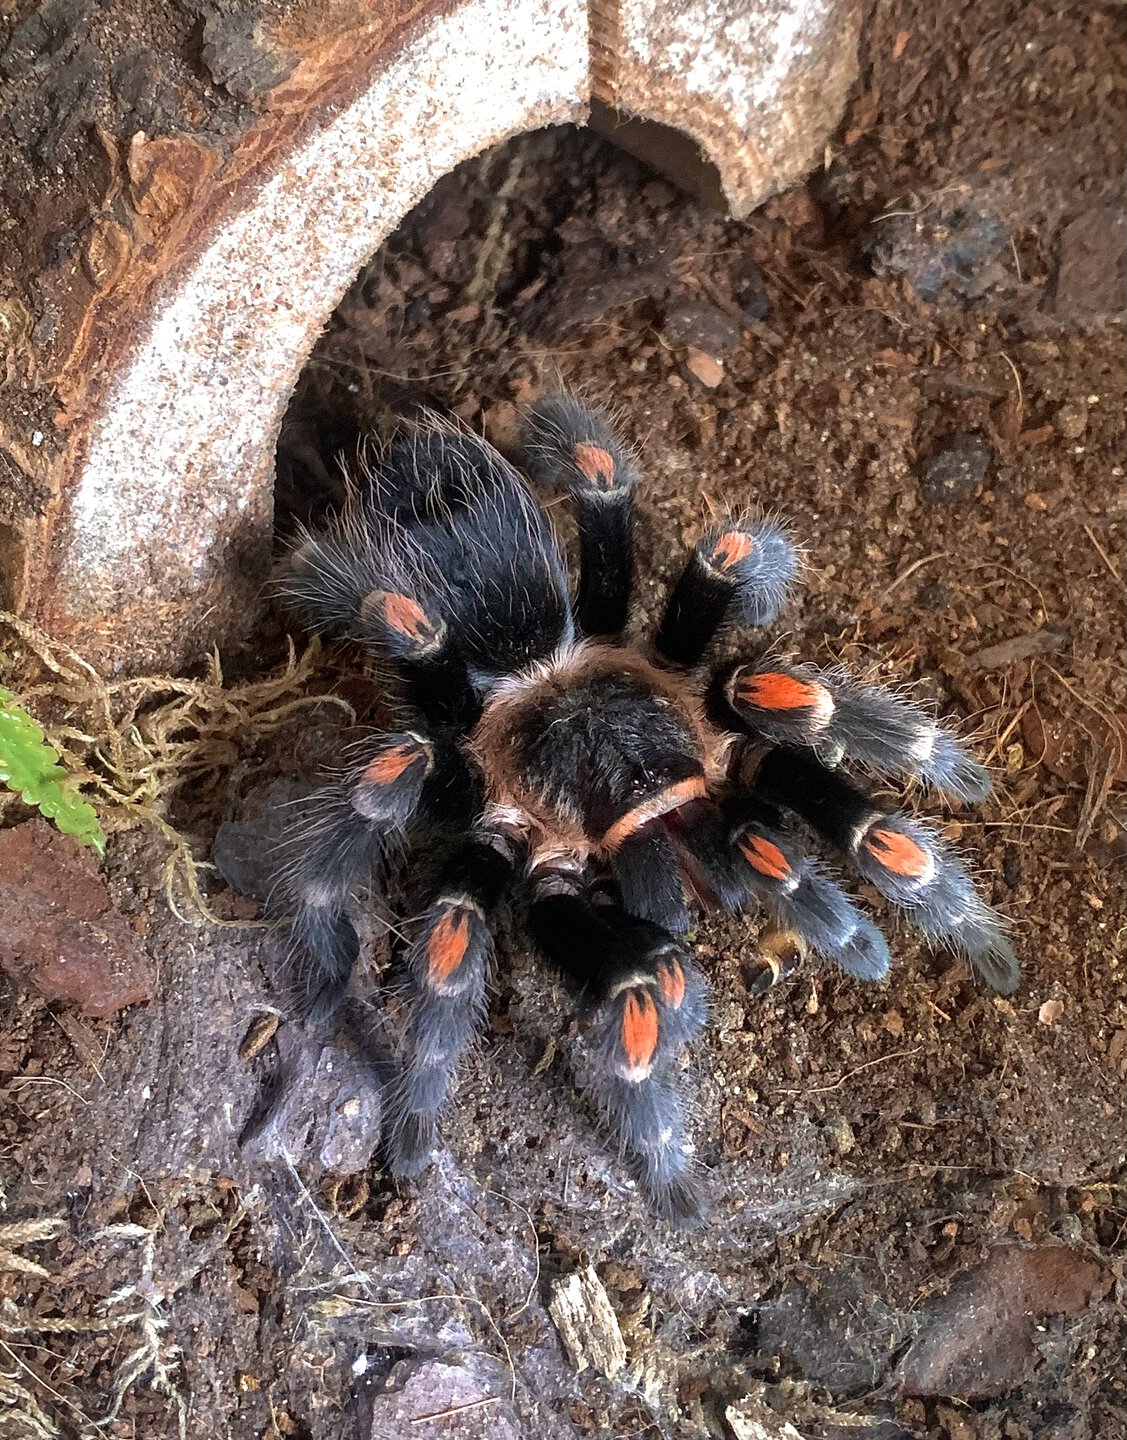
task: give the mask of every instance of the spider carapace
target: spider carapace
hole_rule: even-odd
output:
[[[1017,963],[997,917],[936,833],[853,778],[856,770],[916,780],[966,802],[982,801],[991,787],[983,766],[921,708],[884,688],[860,684],[843,671],[761,657],[709,665],[710,646],[723,629],[766,627],[782,606],[799,565],[786,529],[774,519],[733,519],[702,536],[676,583],[651,641],[628,639],[636,462],[604,415],[562,395],[541,401],[526,419],[522,461],[533,483],[571,498],[578,536],[578,587],[573,601],[560,545],[528,482],[484,440],[438,421],[426,421],[359,472],[347,508],[324,532],[302,533],[288,561],[284,594],[307,626],[348,635],[385,668],[403,724],[360,742],[342,779],[318,792],[295,829],[283,883],[313,1014],[329,1015],[342,1001],[359,949],[352,909],[365,890],[386,906],[392,890],[407,897],[399,975],[405,1018],[388,1143],[392,1169],[410,1175],[428,1163],[457,1063],[483,1023],[498,911],[503,905],[531,949],[568,983],[584,1014],[589,1093],[653,1206],[672,1222],[694,1222],[702,1208],[683,1117],[679,1057],[705,1021],[705,982],[685,943],[692,907],[761,907],[789,943],[763,945],[764,978],[810,950],[866,982],[886,975],[890,956],[882,934],[818,857],[823,846],[845,860],[928,936],[966,956],[987,984],[1006,994],[1018,983]]]

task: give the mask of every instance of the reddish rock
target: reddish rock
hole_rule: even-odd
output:
[[[86,1016],[105,1017],[127,1006],[151,999],[156,989],[155,965],[138,944],[125,919],[115,911],[94,857],[71,838],[58,833],[45,820],[37,819],[0,833],[0,963],[19,983],[31,986],[47,998],[76,1005]]]
[[[1116,208],[1106,207],[1083,212],[1063,228],[1059,244],[1059,262],[1052,308],[1062,318],[1096,321],[1121,314],[1124,285],[1127,280],[1127,220]]]
[[[1034,1337],[1039,1320],[1075,1318],[1106,1294],[1112,1283],[1110,1274],[1099,1263],[1064,1245],[1027,1249],[1011,1246],[995,1249],[981,1267],[960,1273],[945,1296],[927,1309],[920,1332],[900,1365],[900,1383],[905,1394],[980,1399],[1001,1395],[1020,1385],[1036,1367],[1039,1357]]]

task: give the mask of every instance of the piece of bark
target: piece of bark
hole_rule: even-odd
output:
[[[589,1367],[610,1379],[616,1378],[625,1367],[627,1354],[619,1323],[606,1291],[593,1268],[589,1265],[553,1283],[548,1307],[570,1361],[579,1372]]]
[[[1016,662],[1063,649],[1071,638],[1067,631],[1046,626],[1037,631],[1013,637],[982,649],[965,658],[964,668],[977,670],[1001,669]]]

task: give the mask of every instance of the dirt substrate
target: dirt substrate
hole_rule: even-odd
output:
[[[11,987],[0,1046],[4,1092],[0,1266],[0,1434],[164,1437],[697,1436],[990,1440],[1127,1436],[1121,1304],[1127,1038],[1124,973],[1123,390],[1123,8],[987,4],[884,9],[871,21],[862,82],[824,172],[740,224],[707,213],[606,144],[574,130],[526,136],[449,176],[359,277],[302,377],[282,442],[279,499],[284,522],[322,510],[335,485],[323,455],[428,403],[512,448],[520,406],[560,381],[614,408],[640,456],[638,623],[650,625],[688,546],[717,511],[754,504],[786,514],[807,550],[806,584],[771,637],[783,649],[910,685],[979,741],[999,780],[981,815],[935,813],[1012,925],[1025,980],[1003,1000],[891,922],[897,965],[887,985],[867,988],[831,971],[808,971],[758,997],[745,984],[757,927],[749,918],[704,919],[693,939],[713,991],[711,1022],[689,1065],[697,1157],[714,1206],[706,1229],[675,1236],[650,1221],[571,1083],[572,1018],[554,984],[520,952],[504,958],[484,1043],[464,1070],[439,1163],[416,1185],[392,1183],[374,1152],[389,1027],[375,942],[343,1032],[302,1032],[279,980],[281,941],[269,931],[182,924],[159,890],[160,843],[137,833],[112,840],[107,864],[115,904],[159,966],[156,1000],[103,1022]],[[245,892],[265,883],[253,858],[266,807],[297,794],[350,733],[339,707],[322,706],[227,751],[219,784],[183,792],[172,816]],[[591,1311],[579,1323],[597,1339],[586,1369],[565,1352],[547,1304],[557,1281],[590,1265],[623,1333],[624,1365]],[[369,716],[379,697],[335,656],[320,680]],[[233,920],[257,917],[257,902],[203,871],[211,905]],[[282,651],[278,616],[258,648],[230,661],[246,677]]]

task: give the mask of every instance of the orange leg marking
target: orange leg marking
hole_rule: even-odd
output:
[[[723,571],[727,572],[750,554],[754,548],[754,540],[743,531],[730,531],[720,536],[713,548],[711,559],[713,566]]]
[[[785,673],[751,673],[738,679],[735,697],[743,703],[770,711],[806,709],[832,713],[834,706],[831,693],[822,685],[803,681]]]
[[[657,977],[659,992],[664,1002],[673,1009],[679,1008],[684,999],[686,991],[686,979],[682,968],[676,960],[670,960],[661,964],[658,968]]]
[[[404,745],[390,748],[378,755],[365,767],[360,776],[361,780],[383,786],[393,784],[423,753],[418,747],[411,745]]]
[[[783,852],[774,844],[759,836],[748,836],[739,842],[739,849],[750,865],[760,873],[777,880],[786,880],[791,873],[791,868]]]
[[[885,868],[896,874],[913,879],[922,879],[929,876],[934,867],[934,861],[930,853],[902,832],[885,829],[871,829],[865,837],[864,843],[874,857]]]
[[[615,476],[615,467],[613,458],[609,452],[603,448],[587,442],[576,444],[573,450],[573,459],[580,473],[592,484],[604,489],[609,489],[613,487]]]
[[[646,990],[631,990],[626,995],[621,1032],[623,1049],[632,1078],[641,1079],[648,1073],[658,1041],[658,1011],[652,997]]]
[[[373,591],[365,598],[362,608],[367,611],[378,609],[387,625],[405,638],[416,643],[432,642],[438,632],[438,626],[417,602],[404,594]]]
[[[442,985],[461,965],[469,945],[469,932],[470,918],[465,912],[451,910],[444,914],[432,932],[427,944],[428,966],[428,981],[436,988]]]

